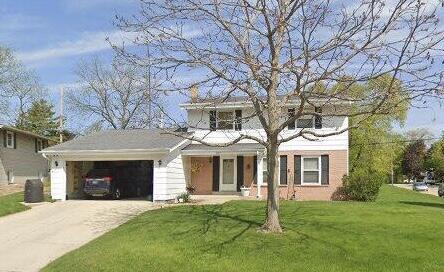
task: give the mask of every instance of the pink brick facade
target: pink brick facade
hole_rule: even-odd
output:
[[[342,184],[342,177],[347,174],[348,160],[348,154],[346,150],[336,150],[334,151],[296,151],[280,152],[280,155],[287,155],[287,185],[280,186],[280,195],[281,199],[291,199],[294,194],[297,200],[331,200],[335,192]],[[294,155],[309,156],[314,156],[329,155],[329,185],[294,185]],[[195,189],[195,194],[212,194],[212,162],[211,157],[191,157],[191,184]],[[250,187],[254,179],[254,160],[253,156],[244,156],[244,186]],[[261,186],[261,194],[264,199],[267,195],[267,185]],[[257,186],[252,184],[251,196],[257,196]]]

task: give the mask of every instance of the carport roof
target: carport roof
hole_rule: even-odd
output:
[[[83,152],[99,152],[135,151],[168,152],[189,140],[168,133],[160,129],[133,129],[131,130],[108,130],[102,131],[89,135],[81,136],[67,142],[44,149],[41,153],[47,154],[56,153]]]

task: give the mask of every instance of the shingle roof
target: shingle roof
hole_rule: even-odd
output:
[[[42,151],[42,153],[49,152],[55,152],[60,151],[64,152],[69,151],[106,151],[129,150],[155,150],[170,149],[176,146],[185,140],[184,138],[169,134],[162,130],[158,129],[153,129],[149,130],[145,129],[135,129],[133,130],[107,130],[98,132],[90,135],[82,136],[58,145],[50,147]]]

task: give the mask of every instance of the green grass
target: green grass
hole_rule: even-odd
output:
[[[23,198],[23,193],[15,193],[10,195],[2,196],[0,198],[0,217],[3,216],[23,211],[28,209],[30,208],[20,203],[21,202],[23,202],[24,196]]]
[[[257,229],[263,221],[265,202],[247,201],[230,202],[223,205],[209,206],[184,206],[147,212],[79,249],[68,254],[50,264],[44,271],[308,271],[444,271],[444,201],[438,198],[384,185],[377,201],[373,203],[335,202],[293,202],[287,201],[282,203],[281,217],[285,233],[280,235],[258,233]]]

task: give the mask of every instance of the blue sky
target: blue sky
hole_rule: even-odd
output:
[[[17,55],[27,66],[32,68],[36,71],[42,82],[50,91],[52,102],[59,103],[58,90],[61,85],[69,86],[76,83],[74,71],[79,61],[97,54],[105,57],[110,56],[112,52],[105,39],[108,35],[113,39],[119,39],[120,33],[113,25],[114,15],[130,15],[136,12],[138,8],[137,0],[32,0],[0,0],[0,43],[13,48]],[[403,130],[415,128],[429,128],[438,136],[444,127],[444,109],[438,101],[429,101],[420,108],[412,108],[409,114],[407,123]]]

